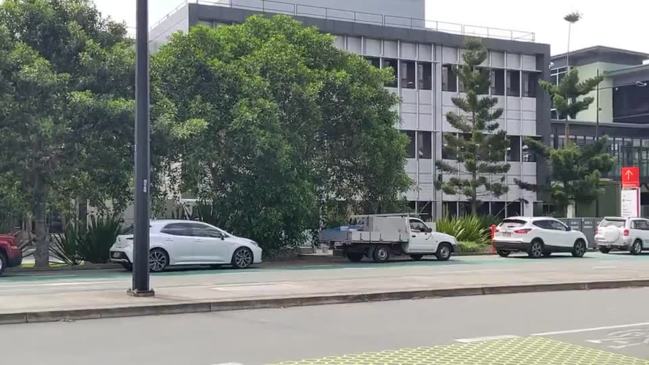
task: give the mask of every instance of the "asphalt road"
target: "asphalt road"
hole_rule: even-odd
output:
[[[402,301],[168,316],[127,318],[60,323],[49,323],[0,326],[0,352],[3,364],[37,364],[60,365],[91,364],[185,365],[297,363],[292,361],[330,357],[319,361],[303,361],[298,364],[488,364],[649,364],[649,347],[649,289],[618,289],[612,290],[523,294]]]

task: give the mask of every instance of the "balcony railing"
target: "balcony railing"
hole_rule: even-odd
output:
[[[187,3],[203,4],[258,11],[262,13],[284,14],[333,20],[349,21],[359,23],[442,32],[470,36],[482,37],[531,42],[535,41],[535,34],[531,32],[508,29],[470,25],[417,18],[332,8],[270,0],[187,0]]]

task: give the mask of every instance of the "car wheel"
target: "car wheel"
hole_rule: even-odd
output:
[[[245,247],[240,247],[233,252],[232,262],[232,266],[237,269],[243,269],[247,268],[252,265],[253,261],[253,253],[249,248]]]
[[[130,272],[131,271],[133,270],[132,264],[130,263],[121,263],[121,265],[125,270]]]
[[[416,261],[420,261],[423,257],[423,255],[421,254],[413,254],[409,256],[413,259],[412,260]]]
[[[8,264],[8,261],[5,255],[1,252],[0,253],[0,274],[1,276]]]
[[[552,255],[552,251],[544,251],[543,254],[544,257],[550,257]]]
[[[149,270],[152,272],[160,272],[164,271],[169,264],[169,257],[166,251],[162,249],[158,248],[153,248],[155,249],[150,250],[149,257]]]
[[[364,254],[362,253],[352,252],[348,252],[346,255],[349,261],[352,262],[358,262],[362,261]]]
[[[544,253],[544,249],[543,244],[539,239],[536,239],[532,241],[528,252],[528,256],[532,258],[538,258],[542,257]]]
[[[574,244],[572,252],[572,256],[575,257],[583,257],[587,250],[586,244],[585,243],[582,239],[578,239]]]
[[[508,257],[511,253],[511,251],[503,250],[497,250],[497,254],[501,257]]]
[[[436,256],[439,261],[446,261],[450,259],[452,251],[450,244],[446,243],[441,243],[438,247],[437,251]]]
[[[611,250],[611,248],[607,247],[598,247],[598,249],[601,253],[608,254]]]
[[[633,255],[639,255],[642,253],[643,247],[642,242],[639,240],[635,240],[630,249],[630,253]]]
[[[389,247],[384,245],[379,245],[381,246],[376,246],[373,251],[372,257],[375,262],[379,263],[383,263],[388,261],[390,257],[390,249]]]

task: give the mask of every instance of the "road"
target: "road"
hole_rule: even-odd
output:
[[[520,294],[385,302],[167,316],[126,318],[73,322],[0,326],[0,349],[3,364],[94,365],[124,364],[153,365],[178,364],[188,365],[239,364],[461,364],[565,364],[576,365],[649,364],[649,346],[649,289],[616,289],[611,290]],[[303,359],[321,359],[298,362]]]

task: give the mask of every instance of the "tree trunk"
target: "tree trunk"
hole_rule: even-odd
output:
[[[47,268],[49,265],[49,244],[47,231],[46,212],[46,201],[47,191],[41,177],[37,175],[34,180],[34,190],[33,215],[35,223],[35,253],[34,251],[35,265],[38,268]]]
[[[474,198],[471,202],[471,210],[472,216],[477,216],[477,200],[475,199]]]
[[[570,125],[569,121],[566,116],[565,124],[564,135],[565,136],[564,147],[567,146],[568,142],[570,139]]]

